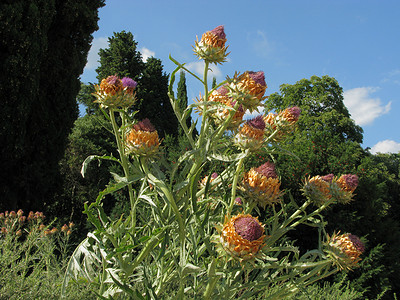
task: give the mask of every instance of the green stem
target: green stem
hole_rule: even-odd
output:
[[[125,150],[122,141],[121,136],[117,123],[115,119],[115,111],[112,109],[110,109],[110,117],[113,129],[114,134],[116,139],[118,150],[118,151],[120,155],[121,164],[123,168],[124,174],[127,180],[128,180],[129,174],[129,164],[127,155],[125,154]],[[135,201],[134,200],[134,192],[133,194],[132,184],[128,184],[128,189],[131,206]],[[122,124],[123,127],[126,124]],[[133,207],[130,208],[133,209]]]
[[[246,155],[239,160],[233,180],[231,194],[231,199],[227,214],[228,216],[230,215],[234,205],[236,197],[236,191],[239,177],[241,173],[242,166],[245,158],[248,155]]]
[[[206,124],[208,123],[207,120],[208,106],[207,101],[208,103],[208,87],[207,78],[208,74],[209,62],[205,60],[205,65],[203,78],[204,90],[204,101],[203,114],[201,127],[199,140],[198,141],[198,147],[199,147],[203,144],[205,135],[205,128],[207,128]]]

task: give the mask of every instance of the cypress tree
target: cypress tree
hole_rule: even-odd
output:
[[[2,101],[2,117],[0,121],[1,166],[0,191],[3,200],[0,205],[1,209],[9,209],[43,210],[51,201],[58,184],[58,163],[64,153],[67,137],[79,112],[75,99],[80,87],[79,77],[85,65],[93,33],[97,29],[98,9],[104,5],[104,1],[90,0],[83,1],[39,0],[26,1],[14,0],[0,3],[0,64],[1,68],[0,77],[0,97]]]

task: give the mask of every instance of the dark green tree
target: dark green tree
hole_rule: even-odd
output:
[[[179,108],[182,114],[188,105],[187,87],[185,73],[181,71],[180,76],[180,77],[177,88],[177,99],[179,102]],[[190,114],[189,115],[186,120],[186,124],[188,128],[190,128],[192,121]]]
[[[143,72],[138,84],[137,96],[139,100],[137,107],[138,111],[136,117],[140,119],[148,118],[156,128],[160,136],[164,137],[167,135],[177,136],[178,132],[178,121],[170,102],[168,95],[168,77],[163,70],[161,60],[153,57],[147,59]]]
[[[100,65],[96,70],[98,75],[97,78],[99,82],[103,79],[111,75],[116,75],[122,77],[129,77],[138,82],[139,82],[143,71],[145,63],[143,62],[141,54],[137,49],[137,43],[134,39],[132,32],[120,31],[122,32],[114,32],[114,35],[108,39],[108,48],[99,50]]]
[[[0,97],[2,101],[2,117],[0,122],[1,166],[0,191],[2,195],[1,209],[11,209],[22,208],[28,210],[41,210],[51,204],[53,196],[58,187],[58,162],[63,156],[68,135],[79,112],[75,99],[80,87],[79,77],[83,70],[92,39],[92,33],[97,29],[98,9],[104,5],[104,1],[91,0],[81,1],[42,0],[18,1],[2,1],[0,5],[0,34],[1,38],[0,53],[0,81]]]

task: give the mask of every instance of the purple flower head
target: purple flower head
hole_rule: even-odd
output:
[[[329,175],[321,176],[321,179],[326,182],[332,182],[332,181],[334,177],[334,175],[332,174],[327,174]]]
[[[234,222],[234,226],[237,233],[243,238],[249,241],[253,241],[259,239],[263,234],[263,228],[257,221],[257,220],[252,217],[248,217],[246,216],[238,219]]]
[[[257,129],[264,130],[265,128],[265,120],[264,122],[263,116],[260,115],[256,117],[247,121],[247,124],[252,127]]]
[[[124,87],[126,87],[133,90],[134,89],[136,88],[137,84],[137,82],[132,79],[128,77],[125,77],[121,79],[123,86]]]
[[[110,75],[112,76],[108,76],[106,79],[107,84],[112,85],[116,85],[116,86],[118,85],[120,81],[119,77],[118,77],[115,75]]]
[[[224,27],[225,26],[222,25],[218,26],[212,30],[210,31],[214,34],[220,39],[225,39],[226,37],[226,35],[224,31]]]
[[[267,162],[262,165],[256,168],[255,171],[260,174],[268,178],[276,178],[278,177],[276,173],[275,166],[272,162]]]
[[[299,107],[295,106],[293,107],[288,108],[289,113],[292,114],[293,118],[294,117],[297,121],[301,113],[301,109]]]
[[[224,96],[228,93],[228,89],[224,86],[221,86],[221,87],[217,89],[217,91],[220,95]]]
[[[211,174],[211,178],[214,179],[218,177],[218,173],[214,172]]]
[[[244,113],[245,112],[243,107],[241,103],[238,107],[237,111]],[[234,107],[236,103],[236,101],[234,100],[230,102],[231,107]]]
[[[358,236],[351,234],[349,234],[348,237],[351,241],[357,250],[363,253],[365,249],[364,243],[360,240]]]
[[[235,198],[235,203],[238,205],[242,205],[242,199],[240,197],[236,197],[238,198]]]
[[[134,125],[133,127],[135,130],[139,130],[144,131],[151,132],[155,131],[155,127],[153,126],[148,118],[147,118],[143,120]]]
[[[262,71],[255,72],[251,71],[248,71],[249,76],[258,84],[263,85],[261,86],[266,86],[265,77],[264,72]]]
[[[349,187],[351,189],[356,189],[356,186],[357,188],[359,182],[358,177],[357,175],[351,174],[344,174],[346,175],[342,175],[342,177],[344,180],[348,188]]]

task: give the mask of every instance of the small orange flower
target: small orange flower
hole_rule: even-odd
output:
[[[344,269],[349,270],[352,268],[357,267],[358,262],[361,260],[360,255],[364,252],[365,248],[363,243],[357,236],[347,233],[339,235],[339,233],[334,233],[331,238],[328,235],[328,239],[325,245],[325,251],[328,255],[334,262],[335,265],[340,269]]]
[[[120,107],[125,108],[132,106],[136,100],[134,92],[133,92],[137,84],[135,81],[125,76],[122,80],[117,76],[113,75],[109,76],[101,81],[100,85],[96,85],[95,88],[96,92],[93,94],[96,98],[95,102],[100,103],[101,107],[112,108],[116,108]]]
[[[126,138],[126,148],[128,153],[136,154],[142,156],[151,156],[157,153],[160,145],[159,137],[157,132],[154,127],[148,119],[144,119],[144,120],[134,125],[130,132],[128,134]]]
[[[224,26],[221,25],[210,31],[205,32],[202,37],[199,43],[197,37],[196,39],[194,49],[195,55],[197,55],[199,59],[202,59],[211,63],[216,63],[214,64],[225,62],[226,58],[229,53],[226,53],[228,47],[225,46],[226,41],[227,41],[225,32],[224,31]]]
[[[260,105],[261,107],[261,101],[268,98],[264,96],[267,86],[265,80],[264,72],[260,71],[258,72],[248,71],[242,74],[235,74],[233,78],[227,80],[231,83],[228,85],[229,91],[229,96],[231,96],[233,100],[238,101],[242,104],[245,110],[249,110],[250,112],[257,111]]]
[[[222,247],[232,258],[240,260],[240,261],[252,259],[256,256],[264,245],[264,240],[266,236],[264,234],[264,226],[257,220],[259,219],[249,215],[240,214],[228,219],[226,216],[225,222],[220,233],[219,243]]]
[[[315,205],[320,206],[327,202],[328,200],[332,198],[332,195],[330,191],[330,182],[326,180],[323,179],[325,178],[318,175],[317,176],[309,177],[309,178],[305,180],[302,191],[305,196],[312,200]]]
[[[265,123],[261,115],[249,120],[243,124],[239,131],[235,136],[235,142],[240,148],[244,149],[248,149],[252,151],[256,151],[262,147],[264,142],[264,137]]]
[[[343,174],[345,175],[341,175],[338,179],[334,178],[332,181],[331,188],[331,192],[336,201],[342,204],[347,204],[353,200],[354,192],[358,185],[358,177],[357,175],[349,174]]]
[[[267,204],[270,205],[280,202],[280,197],[282,194],[280,190],[280,183],[277,175],[275,171],[275,167],[273,163],[268,162],[256,168],[252,168],[249,172],[245,173],[240,189],[246,193],[251,201],[255,201],[259,205],[265,208]]]

